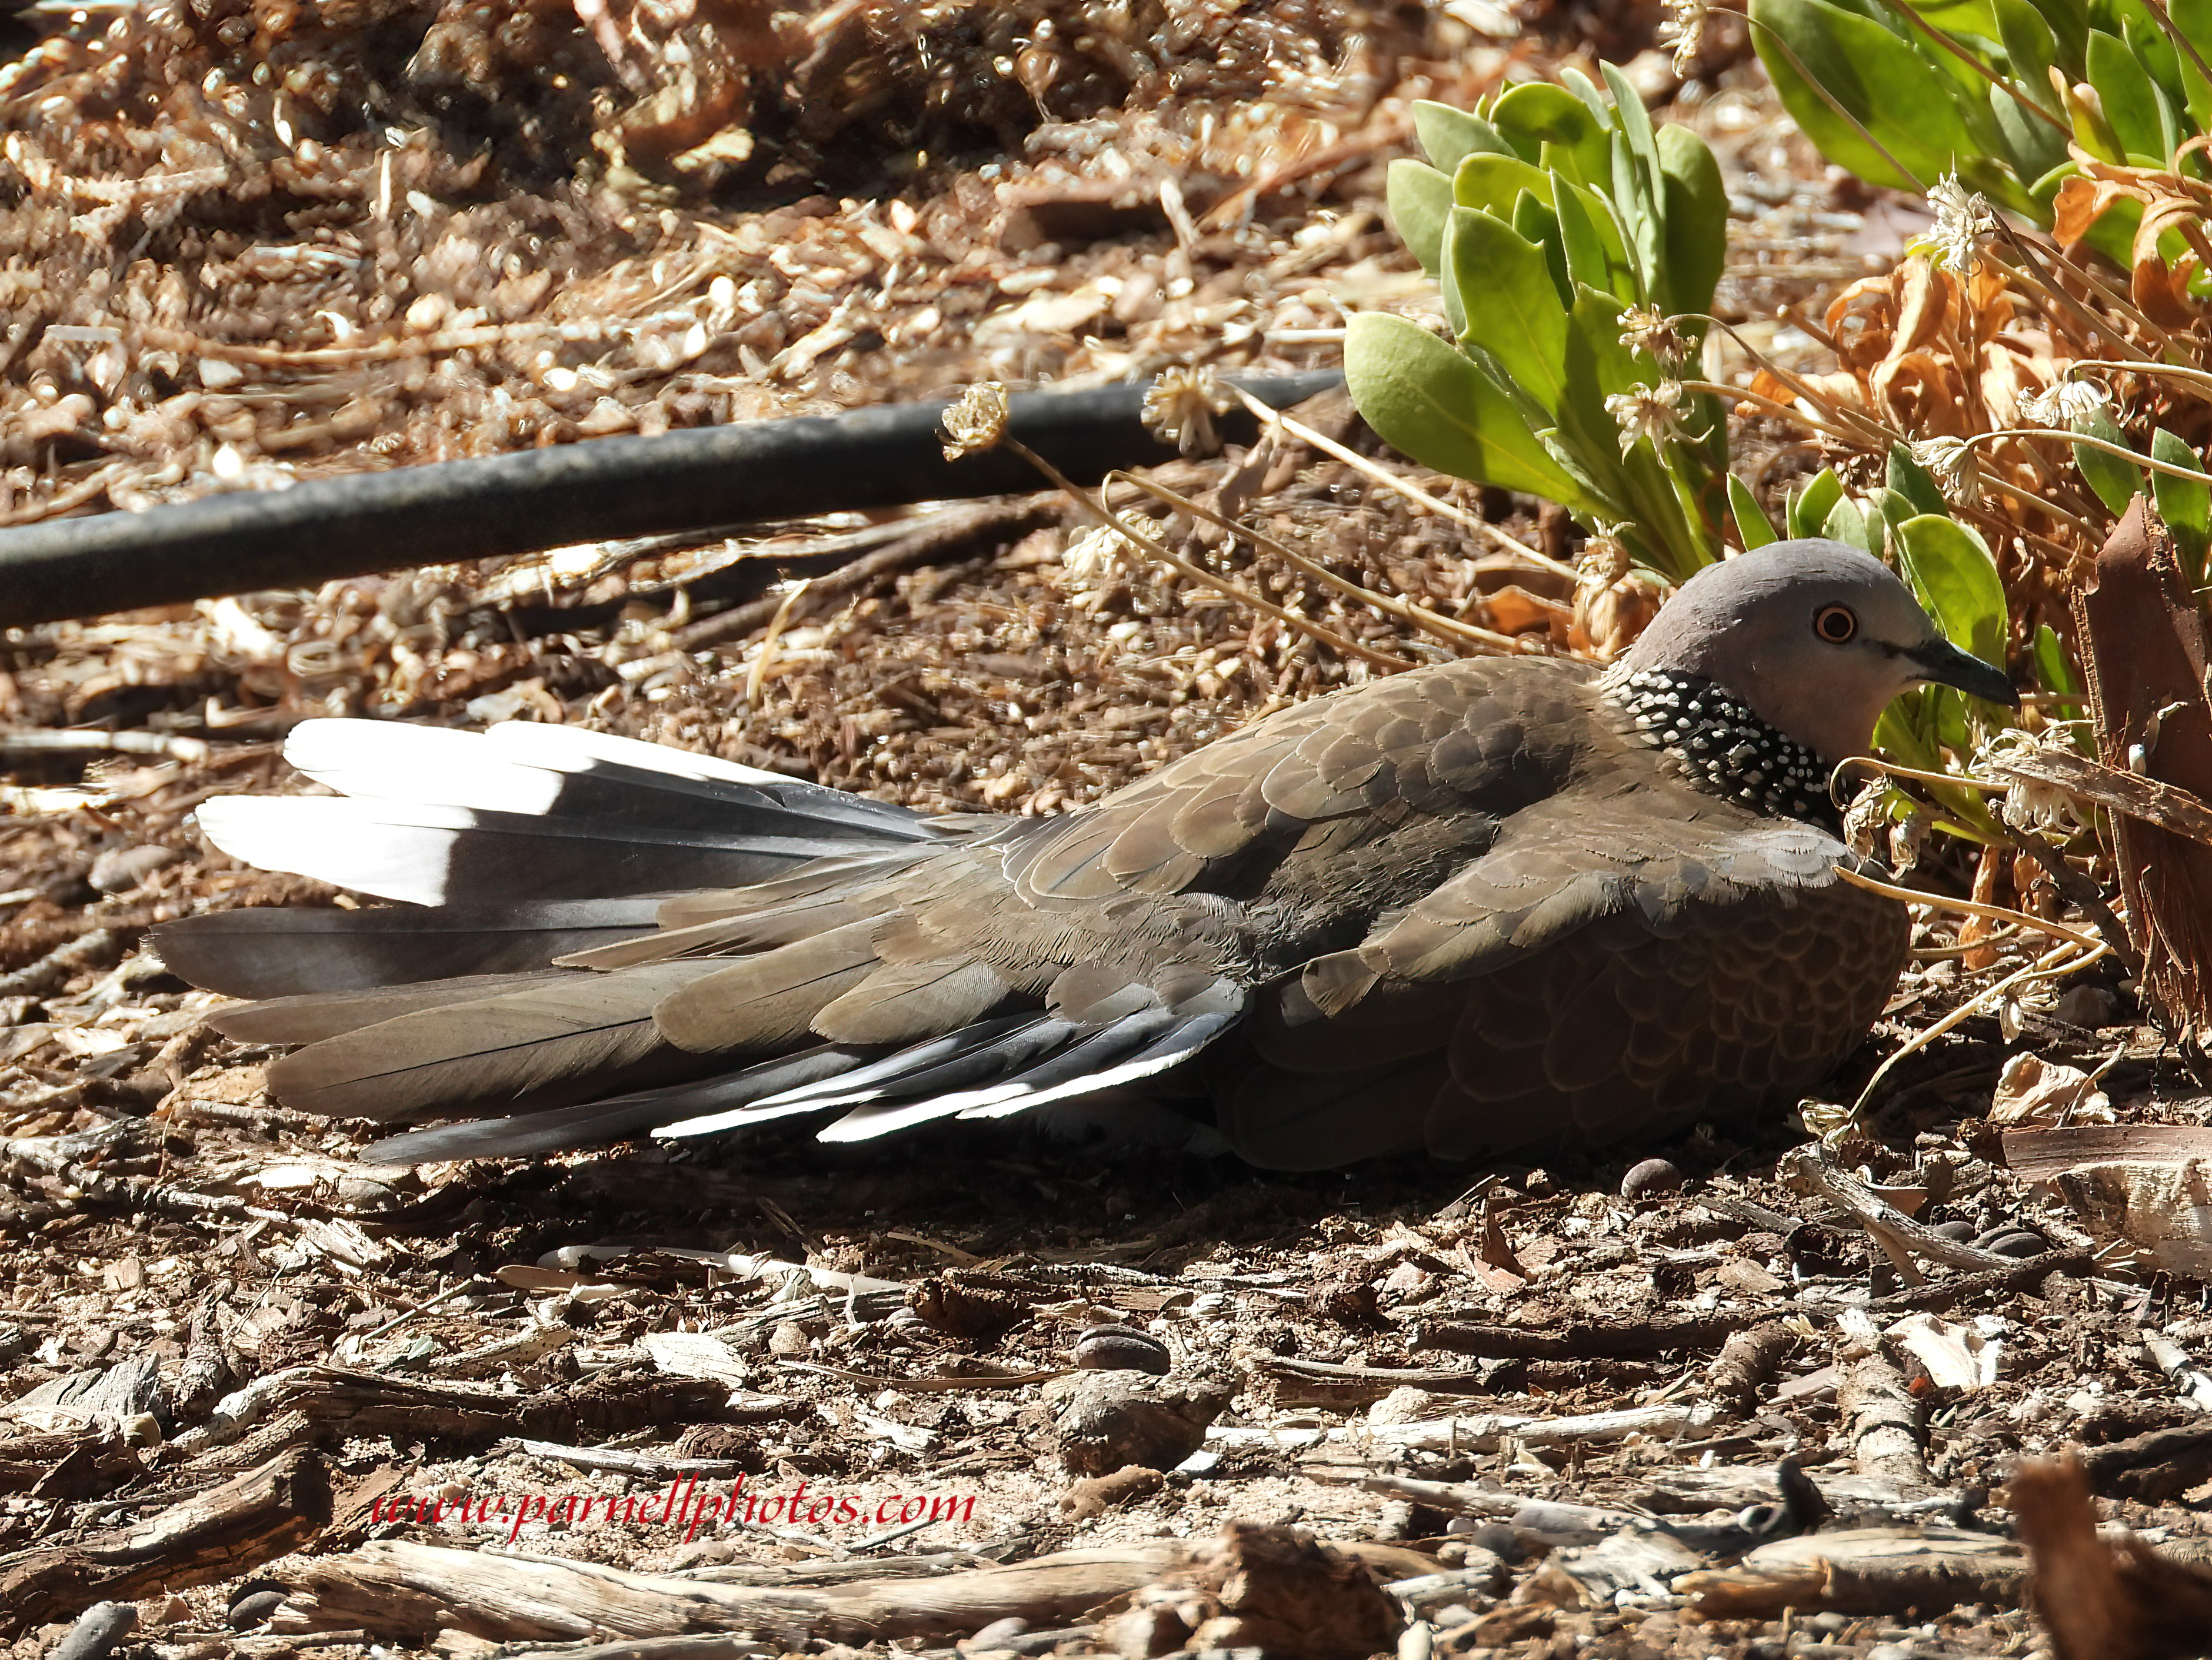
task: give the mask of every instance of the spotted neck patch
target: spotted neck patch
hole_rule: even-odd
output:
[[[1662,670],[1640,670],[1608,676],[1605,690],[1626,714],[1629,734],[1661,750],[1675,763],[1679,775],[1698,789],[1761,814],[1794,818],[1839,830],[1839,817],[1826,792],[1831,768],[1815,753],[1766,723],[1747,705],[1711,679]]]

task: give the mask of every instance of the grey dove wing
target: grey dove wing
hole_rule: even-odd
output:
[[[1323,1168],[1364,1152],[1420,1149],[1471,1158],[1565,1140],[1599,1144],[1740,1110],[1808,1089],[1834,1067],[1878,1015],[1905,958],[1910,931],[1903,906],[1842,881],[1833,872],[1861,862],[1820,826],[1759,817],[1666,779],[1646,779],[1609,795],[1571,793],[1529,807],[1508,822],[1492,849],[1347,951],[1316,959],[1257,996],[1241,1034],[1249,1053],[1216,1086],[1223,1128],[1240,1152],[1261,1165]]]

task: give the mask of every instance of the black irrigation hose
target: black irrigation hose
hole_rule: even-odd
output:
[[[283,491],[225,494],[141,513],[114,512],[0,531],[0,629],[263,589],[307,587],[337,578],[616,538],[718,528],[828,513],[1035,490],[1042,483],[1033,466],[1009,450],[990,450],[946,461],[936,429],[944,403],[931,402],[569,444],[530,452],[304,482]],[[1176,453],[1140,423],[1145,387],[1130,385],[1073,393],[1029,393],[1012,397],[1009,432],[1081,483],[1094,483],[1112,469],[1156,464]],[[1280,409],[1342,383],[1337,370],[1240,380],[1256,398]],[[1240,406],[1218,422],[1231,438],[1249,441],[1257,424]]]

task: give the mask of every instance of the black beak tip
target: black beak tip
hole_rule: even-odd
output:
[[[1939,641],[1911,654],[1924,671],[1927,682],[1950,686],[1975,697],[2016,709],[2022,706],[2020,693],[2002,669],[1945,642]]]

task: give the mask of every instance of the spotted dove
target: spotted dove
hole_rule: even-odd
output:
[[[404,903],[362,909],[233,909],[161,929],[167,962],[196,984],[257,1000],[214,1019],[233,1038],[301,1047],[270,1067],[270,1088],[289,1107],[400,1125],[467,1117],[386,1139],[370,1155],[393,1161],[530,1153],[654,1132],[678,1136],[832,1111],[823,1140],[860,1140],[939,1117],[993,1118],[1112,1090],[1210,1104],[1227,1144],[1260,1166],[1316,1170],[1401,1150],[1467,1158],[1569,1140],[1599,1146],[1795,1097],[1817,1084],[1861,1038],[1891,991],[1908,944],[1905,906],[1838,879],[1852,865],[1827,789],[1831,761],[1858,752],[1891,698],[1923,682],[2014,702],[2005,674],[1947,644],[1903,585],[1877,561],[1833,541],[1780,542],[1700,571],[1613,666],[1531,655],[1446,661],[1310,701],[1219,739],[1085,810],[1055,818],[929,818],[704,757],[556,726],[508,722],[480,734],[348,720],[303,724],[286,754],[335,796],[215,799],[199,810],[204,833],[239,858]]]

